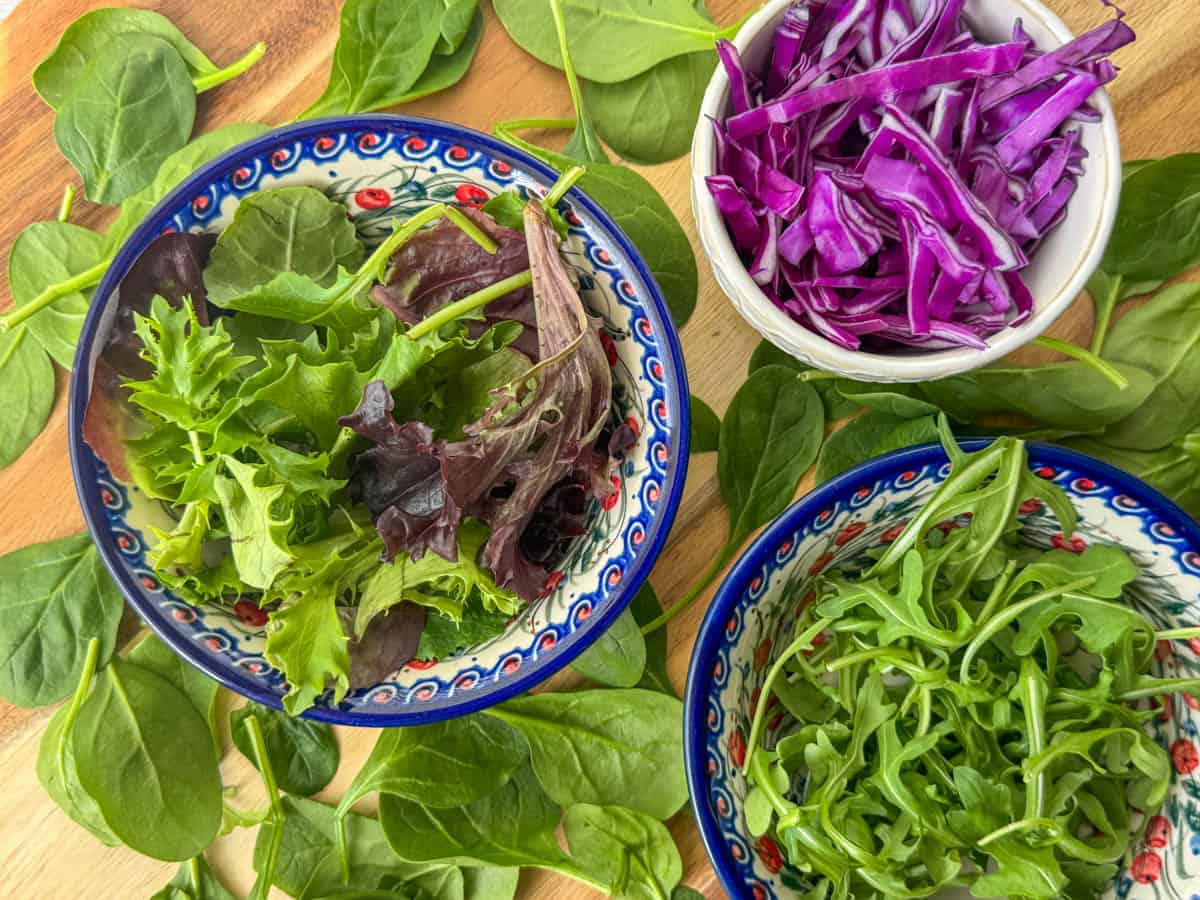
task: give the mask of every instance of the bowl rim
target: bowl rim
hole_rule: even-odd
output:
[[[691,804],[705,850],[726,892],[732,897],[750,897],[721,834],[720,826],[710,805],[705,764],[706,735],[705,720],[712,661],[719,647],[726,644],[724,625],[733,607],[737,604],[762,565],[789,534],[868,480],[878,480],[885,472],[949,461],[941,444],[934,442],[885,454],[850,469],[797,500],[759,535],[738,559],[719,586],[701,624],[690,660],[684,698],[683,733],[686,775]],[[1136,499],[1142,506],[1173,528],[1190,544],[1200,549],[1200,523],[1158,490],[1129,473],[1099,459],[1071,449],[1038,442],[1028,442],[1029,456],[1084,472]],[[975,438],[959,442],[964,451],[973,452],[989,445],[993,439]]]
[[[106,515],[94,486],[93,452],[83,439],[82,426],[90,395],[92,351],[107,301],[140,253],[139,247],[160,230],[167,215],[226,172],[234,159],[259,155],[281,143],[368,128],[426,134],[451,140],[467,139],[488,152],[512,160],[548,187],[558,179],[558,172],[524,150],[469,127],[425,117],[390,114],[362,114],[319,118],[275,128],[225,151],[195,170],[157,203],[117,251],[93,297],[85,317],[69,382],[68,407],[68,444],[72,475],[85,523],[104,564],[128,602],[146,625],[181,657],[226,688],[263,705],[282,710],[281,698],[233,668],[216,664],[169,626],[164,615],[144,596],[109,541],[99,539],[109,533]],[[576,185],[563,198],[579,205],[606,230],[648,288],[642,305],[660,342],[671,429],[669,468],[663,478],[662,494],[642,549],[609,597],[611,601],[602,613],[591,617],[574,640],[559,642],[560,651],[540,659],[511,681],[463,694],[436,708],[372,714],[315,705],[300,715],[306,718],[347,726],[390,727],[433,723],[476,712],[516,696],[545,681],[577,658],[615,622],[650,573],[668,539],[682,498],[690,457],[690,395],[684,359],[678,333],[659,286],[632,241],[609,215]]]
[[[724,222],[703,180],[715,172],[715,142],[709,119],[717,117],[728,93],[728,78],[722,66],[716,67],[705,92],[691,147],[691,199],[699,237],[711,269],[729,279],[735,297],[716,279],[740,316],[775,345],[777,336],[803,352],[802,361],[861,381],[912,382],[950,376],[977,369],[1023,347],[1046,331],[1075,301],[1102,260],[1116,220],[1122,187],[1122,161],[1115,109],[1105,86],[1090,99],[1101,111],[1100,138],[1106,153],[1101,211],[1071,276],[1045,306],[1016,328],[1008,326],[987,339],[987,350],[962,348],[892,355],[844,349],[806,328],[776,307],[753,280],[733,245]],[[794,0],[771,0],[744,23],[732,42],[743,53]],[[1038,19],[1062,44],[1076,37],[1061,18],[1039,0],[1002,0],[1016,9],[1014,18],[1024,15]],[[796,355],[790,347],[779,346],[790,355]]]

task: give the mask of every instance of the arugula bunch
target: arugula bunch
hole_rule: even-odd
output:
[[[1061,550],[1042,551],[1021,544],[1017,514],[1020,503],[1034,497],[1052,510],[1067,535],[1075,529],[1074,509],[1058,487],[1032,476],[1022,441],[1004,437],[972,455],[960,451],[943,419],[941,434],[954,471],[898,537],[861,571],[842,571],[820,579],[817,598],[797,619],[794,638],[768,671],[749,738],[747,822],[755,836],[772,832],[793,865],[810,874],[811,897],[923,897],[955,883],[969,885],[974,897],[1089,898],[1116,873],[1116,865],[1136,839],[1132,808],[1150,815],[1164,802],[1171,777],[1170,758],[1143,727],[1159,710],[1165,694],[1200,690],[1197,679],[1160,679],[1148,673],[1158,638],[1151,622],[1121,599],[1139,569],[1120,547],[1097,545],[1078,555]],[[764,740],[765,711],[774,696],[794,720],[777,739]],[[1078,641],[1080,652],[1064,656],[1068,636]],[[940,530],[947,520],[963,527]]]

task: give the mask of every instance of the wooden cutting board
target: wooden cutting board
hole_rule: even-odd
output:
[[[34,770],[38,741],[52,710],[19,710],[0,701],[0,898],[17,900],[131,899],[149,896],[169,880],[175,866],[143,858],[129,850],[105,848],[61,813],[39,788]],[[324,86],[337,33],[337,4],[332,0],[270,0],[252,5],[238,0],[135,2],[166,14],[219,64],[229,64],[259,39],[268,42],[267,56],[248,74],[201,97],[196,131],[236,121],[287,122],[313,101]],[[26,223],[55,216],[63,186],[79,179],[54,146],[51,114],[34,93],[29,75],[75,17],[103,3],[86,0],[23,0],[0,31],[0,195],[9,210],[0,221],[0,248],[5,253]],[[1123,72],[1114,89],[1125,159],[1156,157],[1200,147],[1200,81],[1194,63],[1200,32],[1197,0],[1125,0],[1139,41],[1116,56]],[[405,107],[405,112],[442,118],[486,131],[499,119],[571,117],[570,99],[562,75],[522,52],[511,42],[488,6],[484,39],[470,73],[456,88]],[[0,553],[83,530],[70,473],[66,443],[65,377],[59,372],[60,401],[45,432],[16,464],[0,473]],[[740,383],[758,336],[735,314],[702,260],[698,310],[682,334],[692,390],[722,412]],[[652,581],[665,602],[677,598],[725,542],[726,522],[715,478],[715,455],[693,458],[687,489],[672,537],[653,574]],[[685,863],[685,882],[711,899],[725,896],[707,860],[689,812],[684,811],[671,824]],[[242,830],[216,843],[209,856],[225,882],[241,897],[251,887],[253,830]],[[698,248],[690,209],[687,159],[641,170],[660,189]],[[677,687],[682,687],[695,634],[704,611],[706,596],[670,627],[670,670]],[[341,729],[342,770],[323,800],[339,797],[373,745],[373,731]],[[235,750],[222,763],[226,781],[238,790],[233,802],[245,808],[261,806],[263,796],[253,769]],[[518,893],[521,898],[585,898],[593,892],[568,880],[527,870]],[[1098,0],[1048,0],[1077,33],[1099,23],[1107,15]],[[1091,325],[1090,305],[1082,299],[1053,331],[1059,337],[1086,341]],[[709,5],[719,23],[735,22],[754,7],[752,0],[712,0]],[[102,227],[113,210],[81,202],[73,219],[81,225]],[[0,309],[11,303],[6,282],[0,286]]]

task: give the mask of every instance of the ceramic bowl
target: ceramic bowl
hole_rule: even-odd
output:
[[[134,487],[115,478],[80,436],[96,348],[103,346],[104,315],[132,262],[163,231],[220,231],[247,194],[283,185],[307,184],[346,204],[364,242],[374,244],[390,231],[393,218],[403,219],[436,202],[476,204],[513,187],[525,193],[545,193],[557,174],[529,155],[485,135],[449,123],[399,116],[357,116],[313,121],[279,129],[229,151],[193,174],[154,210],[121,249],[96,294],[84,326],[71,384],[70,445],[75,480],[86,521],[104,560],[129,602],[155,632],[186,659],[231,689],[276,708],[287,689],[283,675],[264,659],[265,630],[220,607],[192,607],[162,588],[146,560],[148,529],[165,524],[165,511]],[[551,577],[552,592],[513,621],[504,635],[461,656],[406,666],[383,682],[351,694],[336,707],[326,695],[308,716],[347,725],[390,726],[435,721],[477,710],[529,690],[574,659],[614,621],[649,572],[669,531],[682,492],[688,456],[688,392],[678,338],[659,290],[629,239],[594,202],[573,188],[559,207],[570,227],[564,254],[578,275],[587,307],[603,321],[602,337],[614,374],[614,416],[636,428],[640,439],[614,476],[616,495],[594,508],[589,530]]]
[[[895,452],[860,466],[827,483],[791,507],[745,552],[720,588],[704,619],[691,661],[686,692],[685,753],[692,803],[707,850],[727,893],[736,900],[790,900],[801,896],[802,875],[785,864],[780,848],[769,837],[751,838],[743,818],[747,784],[743,769],[751,720],[750,705],[772,661],[790,640],[795,614],[809,600],[813,578],[828,568],[857,561],[868,551],[894,539],[950,472],[948,460],[940,445]],[[1065,539],[1052,514],[1035,502],[1024,504],[1021,516],[1023,539],[1032,546],[1080,551],[1097,542],[1127,548],[1143,571],[1126,596],[1161,629],[1200,624],[1200,526],[1161,494],[1131,476],[1097,460],[1058,447],[1030,445],[1032,471],[1062,487],[1079,512],[1078,533]],[[1147,831],[1150,840],[1135,846],[1133,859],[1103,896],[1126,898],[1189,898],[1200,892],[1200,756],[1196,750],[1200,712],[1176,695],[1168,721],[1154,720],[1153,735],[1171,753],[1176,777],[1161,816]],[[1169,656],[1158,654],[1157,674],[1200,676],[1200,644],[1176,641]],[[777,723],[766,739],[772,742],[787,732],[787,723]],[[986,442],[971,441],[963,447],[976,450]]]
[[[723,119],[727,111],[729,84],[723,68],[718,66],[707,88],[692,145],[692,202],[700,238],[715,278],[740,315],[766,339],[804,363],[854,379],[883,382],[909,382],[944,378],[983,366],[1013,352],[1042,334],[1073,303],[1100,262],[1116,217],[1122,177],[1120,148],[1114,111],[1106,93],[1100,90],[1092,101],[1103,117],[1099,123],[1080,126],[1081,143],[1090,155],[1065,219],[1047,238],[1023,274],[1036,302],[1033,315],[1019,327],[1004,329],[987,340],[987,350],[964,348],[936,351],[908,351],[886,354],[847,350],[814,333],[777,308],[751,278],[730,239],[721,216],[705,184],[705,178],[715,173],[715,142],[709,118]],[[1052,49],[1074,38],[1062,21],[1038,0],[966,0],[966,17],[978,34],[997,42],[1011,39],[1014,22],[1019,18],[1040,49]],[[734,40],[749,69],[759,71],[770,52],[775,27],[793,0],[772,0],[747,21]]]

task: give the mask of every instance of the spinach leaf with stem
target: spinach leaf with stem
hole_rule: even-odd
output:
[[[47,104],[57,111],[79,87],[89,63],[102,55],[119,56],[125,52],[125,40],[132,35],[147,35],[163,40],[177,52],[185,65],[197,92],[212,88],[241,74],[254,65],[264,54],[266,47],[261,41],[239,59],[227,67],[219,67],[183,35],[169,19],[151,10],[123,8],[102,8],[87,13],[75,20],[64,32],[54,50],[38,65],[33,74],[34,87]]]
[[[646,815],[618,806],[601,806],[582,803],[569,806],[564,817],[564,832],[574,860],[599,880],[612,886],[610,896],[624,900],[670,900],[671,893],[682,877],[682,861],[669,831],[662,823]]]
[[[266,900],[274,883],[285,826],[286,816],[275,777],[270,752],[258,717],[251,715],[244,719],[244,726],[252,748],[255,764],[261,775],[268,798],[270,813],[268,817],[272,830],[260,868],[256,866],[258,874],[247,900]]]
[[[74,727],[80,710],[89,694],[101,655],[101,643],[99,638],[94,638],[89,642],[77,685],[70,703],[60,708],[51,720],[40,741],[36,769],[39,782],[50,797],[70,818],[107,846],[118,846],[123,842],[113,832],[96,802],[80,783],[76,766],[72,740]]]
[[[55,378],[53,366],[46,352],[25,328],[0,333],[0,470],[16,461],[43,430],[53,408],[55,397]]]
[[[333,817],[340,864],[344,878],[348,878],[350,859],[343,822],[356,802],[373,792],[393,795],[436,808],[467,806],[502,788],[526,762],[529,750],[519,732],[500,720],[479,714],[432,724],[385,730],[380,735],[369,757],[342,798]]]
[[[676,699],[660,693],[636,689],[605,689],[562,694],[539,694],[517,698],[485,711],[517,729],[528,740],[533,771],[551,798],[564,807],[579,802],[606,805],[622,805],[662,820],[674,815],[687,799],[687,788],[682,769],[681,703]]]
[[[549,0],[549,3],[558,41],[562,67],[568,86],[576,117],[575,128],[564,149],[564,155],[585,162],[609,163],[608,157],[600,143],[581,96],[579,81],[576,76],[568,49],[567,36],[562,7],[564,0]]]
[[[221,823],[222,795],[218,763],[207,724],[185,695],[158,674],[116,658],[104,670],[94,691],[82,704],[70,737],[80,786],[91,796],[110,829],[124,844],[152,858],[180,861],[200,854],[214,839]]]
[[[691,421],[690,450],[692,454],[699,454],[718,451],[719,447],[721,420],[708,404],[700,398],[693,394],[690,398]]]
[[[1106,356],[1119,365],[1134,366],[1149,372],[1153,380],[1153,388],[1142,404],[1134,408],[1126,418],[1109,425],[1102,438],[1105,443],[1120,448],[1149,451],[1163,448],[1182,438],[1195,428],[1200,417],[1200,284],[1182,284],[1164,290],[1149,303],[1130,312],[1113,327],[1106,344]]]
[[[678,696],[669,676],[667,635],[665,630],[661,629],[644,636],[646,651],[646,663],[642,678],[636,686],[644,689],[658,691],[672,697]],[[640,629],[655,620],[663,611],[656,593],[648,580],[641,587],[631,602],[630,607],[636,622]]]
[[[290,716],[252,701],[230,715],[230,729],[235,746],[258,768],[258,753],[250,731],[249,719],[256,719],[266,753],[280,789],[291,794],[308,796],[324,789],[336,773],[340,759],[338,744],[332,728],[326,723]]]
[[[826,421],[831,423],[852,416],[862,408],[859,404],[848,399],[839,392],[838,388],[849,381],[828,372],[812,369],[765,339],[755,347],[748,364],[748,374],[752,374],[759,369],[771,365],[782,365],[801,373],[802,379],[806,381],[815,389],[822,400],[826,415]]]
[[[219,684],[185,659],[153,634],[149,634],[130,651],[127,657],[128,661],[160,675],[187,696],[195,709],[204,719],[209,728],[217,755],[221,756],[222,751],[216,718]]]
[[[614,83],[584,81],[581,94],[591,114],[596,132],[615,152],[628,162],[649,165],[670,161],[688,153],[704,94],[717,63],[715,51],[705,50],[667,59],[629,79]]]
[[[169,883],[153,895],[149,900],[236,900],[235,895],[228,890],[215,874],[203,855],[199,855],[181,864]]]
[[[626,167],[591,162],[582,164],[586,172],[578,183],[579,188],[603,208],[634,244],[663,293],[672,318],[677,327],[683,327],[695,309],[698,289],[698,274],[692,248],[686,234],[666,203],[652,185],[638,173]],[[576,164],[571,157],[541,148],[517,137],[515,131],[527,128],[573,128],[576,122],[570,120],[516,120],[495,124],[494,131],[497,136],[539,158],[560,172],[566,172]]]
[[[124,601],[102,562],[90,535],[83,534],[26,547],[0,557],[0,695],[17,706],[30,707],[46,706],[69,696],[78,682],[93,640],[98,642],[97,663],[104,666],[114,652]]]
[[[429,66],[442,35],[442,23],[447,11],[443,0],[416,0],[404,3],[394,3],[387,0],[347,0],[341,10],[338,36],[327,86],[318,100],[300,115],[299,119],[366,112],[403,102]]]
[[[933,415],[912,419],[904,418],[884,412],[868,411],[835,431],[825,442],[821,449],[816,468],[815,483],[821,484],[854,467],[887,452],[932,441],[937,439],[937,425]]]
[[[1100,459],[1127,472],[1167,495],[1190,515],[1200,519],[1200,460],[1186,451],[1181,441],[1154,451],[1146,451],[1118,448],[1094,438],[1079,438],[1062,442],[1067,447]]]
[[[484,24],[484,15],[473,0],[470,5],[474,12],[467,30],[461,42],[453,52],[445,55],[435,52],[429,64],[415,82],[404,93],[394,97],[389,105],[398,105],[414,101],[449,88],[458,83],[470,68],[482,39]]]
[[[111,261],[102,236],[86,228],[56,220],[31,223],[21,231],[11,249],[8,264],[9,281],[15,307],[4,319],[12,329],[24,322],[30,338],[36,339],[59,365],[68,370],[73,367],[76,348],[84,317],[89,307],[93,287],[99,282]]]
[[[717,39],[733,37],[741,23],[721,29],[685,0],[564,0],[563,9],[567,32],[571,34],[570,51],[578,74],[587,80],[605,83],[625,81],[672,57],[712,49]],[[500,0],[494,4],[497,15],[513,40],[527,52],[548,65],[562,68],[562,55],[550,18],[545,15],[545,0]]]
[[[718,458],[718,477],[729,515],[729,537],[709,567],[683,597],[642,630],[646,635],[665,625],[686,608],[711,585],[749,535],[784,510],[794,497],[800,479],[816,459],[824,434],[823,404],[813,388],[799,378],[795,370],[784,366],[769,366],[756,370],[736,393],[721,425]]]
[[[60,150],[81,175],[88,199],[98,203],[116,203],[142,189],[152,180],[164,158],[187,143],[194,124],[196,93],[186,66],[176,50],[160,38],[132,33],[122,38],[120,53],[102,53],[91,60],[79,77],[79,84],[59,108],[55,121],[55,138]]]

